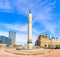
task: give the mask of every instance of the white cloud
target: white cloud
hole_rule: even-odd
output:
[[[24,32],[27,32],[27,24],[22,25],[24,24],[1,24],[10,29],[11,29]]]
[[[8,32],[7,32],[0,30],[0,36],[3,35],[8,37]]]
[[[0,0],[1,7],[0,5],[0,9],[3,9],[5,11],[12,10],[10,11],[16,10],[16,12],[18,12],[20,14],[27,14],[28,13],[28,9],[31,9],[32,13],[33,13],[34,17],[39,13],[40,13],[40,12],[44,14],[46,12],[50,11],[52,7],[53,9],[55,5],[55,3],[57,1],[53,0],[52,2],[48,2],[48,0],[43,1],[41,0],[35,0],[37,1],[32,0],[28,1],[30,0],[23,0],[25,1],[21,0],[17,1],[19,0],[9,0],[11,1],[7,0],[3,1],[5,0],[1,1]],[[52,5],[52,6],[51,7],[51,5]]]
[[[40,23],[39,24],[43,26],[45,29],[45,31],[48,31],[52,33],[50,34],[54,34],[57,27],[58,27],[57,24],[52,21],[52,17],[49,16],[49,14],[44,14],[46,15],[40,14],[42,15],[39,14],[35,17],[37,18],[33,21],[33,25],[36,21]]]
[[[1,24],[3,25],[9,29],[18,30],[16,31],[23,32],[24,34],[24,32],[28,33],[28,24],[23,24],[25,25],[21,24]],[[37,35],[46,31],[47,30],[40,31],[40,32],[33,27],[32,28],[32,32]]]
[[[4,11],[8,12],[12,12],[13,11],[12,7],[8,1],[9,0],[4,0],[0,1],[0,8],[1,10],[0,11],[3,11],[6,12]]]
[[[35,17],[33,21],[33,25],[35,22],[38,22],[41,26],[42,24],[45,29],[45,31],[49,31],[50,33],[55,35],[55,31],[57,27],[57,24],[53,21],[53,17],[54,19],[55,17],[51,15],[54,15],[52,12],[52,11],[55,7],[56,1],[55,0],[48,3],[48,0],[47,3],[42,6],[39,12],[39,9],[36,15],[35,13]],[[38,8],[38,7],[37,6],[37,8]],[[35,8],[35,10],[36,10],[36,9]],[[55,16],[56,16],[57,15],[55,15]]]

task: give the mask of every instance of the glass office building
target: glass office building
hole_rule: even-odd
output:
[[[0,44],[7,45],[11,45],[11,38],[4,36],[0,36]]]
[[[11,45],[15,45],[16,43],[16,32],[10,31],[9,32],[9,38],[11,38]]]

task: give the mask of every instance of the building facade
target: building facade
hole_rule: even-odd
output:
[[[40,35],[36,41],[35,44],[35,46],[38,46],[42,48],[59,48],[60,46],[60,40],[58,39],[52,38],[54,37],[50,38],[46,35]]]
[[[10,31],[9,32],[9,38],[11,38],[11,45],[15,45],[16,43],[16,32]]]
[[[0,36],[0,44],[7,46],[5,45],[11,45],[11,38],[9,38],[5,36]]]

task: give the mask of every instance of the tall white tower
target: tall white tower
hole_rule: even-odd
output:
[[[32,49],[32,14],[30,10],[29,9],[28,20],[28,49]]]

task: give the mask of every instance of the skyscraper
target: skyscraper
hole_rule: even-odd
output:
[[[16,32],[10,31],[9,32],[9,38],[11,38],[11,45],[15,45],[16,43]]]
[[[32,15],[30,10],[29,9],[28,20],[28,49],[32,49]]]

